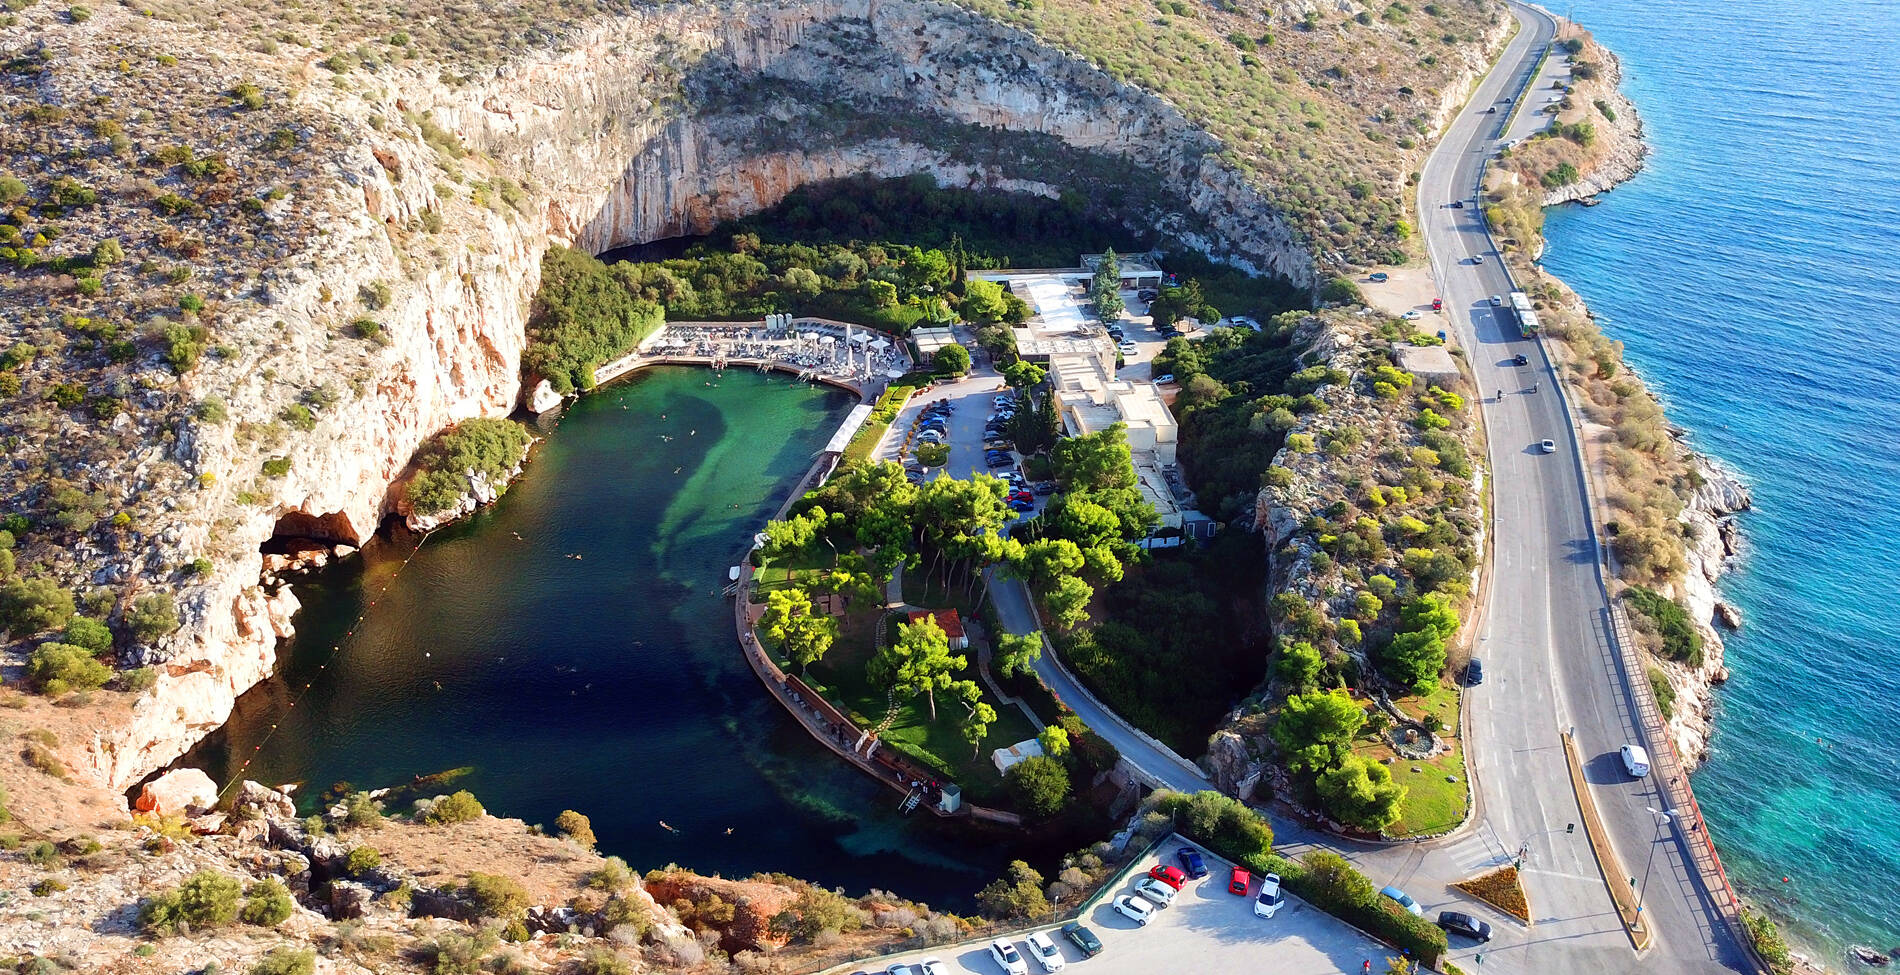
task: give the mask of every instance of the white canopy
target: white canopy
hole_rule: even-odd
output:
[[[818,339],[819,342],[823,344],[835,344],[837,340],[835,336],[827,335],[821,335]]]
[[[904,370],[893,369],[885,371],[888,378],[895,379],[901,378],[907,374]]]
[[[859,331],[850,335],[850,341],[854,344],[862,344],[871,341],[871,334]]]
[[[880,338],[871,342],[872,347],[879,350],[883,350],[889,348],[891,344],[888,340]]]

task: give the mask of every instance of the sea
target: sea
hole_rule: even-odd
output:
[[[1900,3],[1884,0],[1585,0],[1551,9],[1586,25],[1624,61],[1624,90],[1639,106],[1653,151],[1642,174],[1590,207],[1564,206],[1548,212],[1546,266],[1578,290],[1699,449],[1735,469],[1752,488],[1756,509],[1741,518],[1746,554],[1721,587],[1746,620],[1726,644],[1732,679],[1721,688],[1711,757],[1692,782],[1735,887],[1782,922],[1796,944],[1841,969],[1846,945],[1900,948],[1900,503]]]
[[[426,537],[388,536],[294,586],[303,605],[274,675],[242,697],[231,720],[178,764],[204,768],[216,779],[298,784],[305,813],[339,782],[362,790],[425,783],[424,795],[468,788],[492,814],[548,825],[566,808],[589,815],[601,848],[642,871],[671,863],[732,877],[778,871],[859,894],[875,887],[959,913],[975,911],[974,893],[1018,857],[1054,872],[1056,858],[1100,836],[1038,835],[896,812],[901,797],[815,743],[765,690],[738,650],[727,576],[857,398],[778,374],[671,367],[637,373],[582,397],[545,430],[527,469],[496,504]]]

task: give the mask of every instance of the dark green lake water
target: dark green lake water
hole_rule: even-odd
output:
[[[229,725],[184,760],[224,781],[255,755],[244,776],[268,783],[302,782],[311,796],[340,779],[370,789],[465,765],[474,769],[453,786],[472,790],[494,814],[548,824],[567,807],[590,815],[602,848],[643,869],[671,862],[733,876],[776,870],[855,891],[876,887],[957,910],[1013,856],[1041,862],[1065,849],[1031,850],[1020,836],[979,832],[967,824],[895,816],[898,798],[819,747],[768,696],[737,650],[729,601],[719,594],[733,565],[855,400],[851,396],[753,372],[670,368],[640,373],[578,401],[536,450],[529,468],[497,504],[423,543],[379,543],[295,588],[304,605],[275,677],[243,697]]]

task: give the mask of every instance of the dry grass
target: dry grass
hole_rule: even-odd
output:
[[[1527,898],[1521,886],[1517,869],[1513,866],[1506,866],[1455,884],[1455,888],[1528,923],[1530,919],[1530,911]]]

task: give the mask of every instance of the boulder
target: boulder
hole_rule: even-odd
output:
[[[207,809],[216,804],[218,795],[216,784],[204,771],[193,768],[183,768],[165,774],[144,784],[134,806],[137,810],[161,815],[174,814],[185,814],[193,810]]]
[[[364,916],[373,900],[374,893],[367,885],[347,880],[334,880],[330,886],[330,912],[333,919],[340,920],[360,918]]]
[[[1740,610],[1735,606],[1724,601],[1718,601],[1715,606],[1714,613],[1716,620],[1729,630],[1738,630],[1742,624],[1742,615]]]
[[[544,379],[537,383],[530,396],[528,406],[530,411],[536,414],[541,414],[553,409],[561,404],[563,398],[551,388],[551,384]]]
[[[252,780],[245,780],[241,785],[233,807],[240,809],[251,808],[266,816],[275,816],[287,818],[294,818],[296,814],[295,804],[289,795],[262,785]]]

